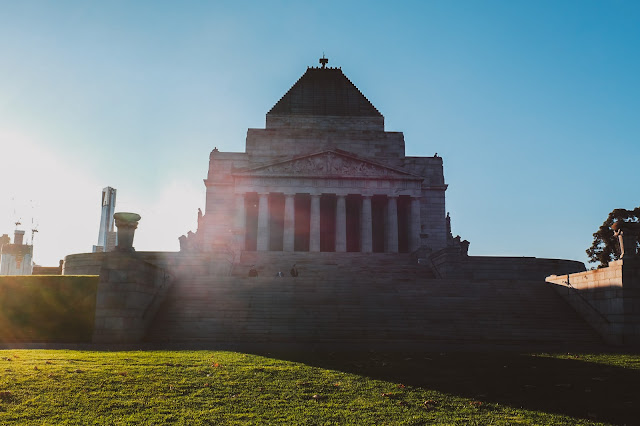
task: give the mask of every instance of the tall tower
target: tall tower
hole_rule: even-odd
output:
[[[113,216],[115,212],[116,198],[116,189],[109,187],[107,187],[102,189],[102,207],[101,218],[97,245],[93,246],[93,252],[111,251],[115,245],[115,240],[114,221]]]

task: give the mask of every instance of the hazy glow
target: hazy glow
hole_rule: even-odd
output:
[[[247,127],[264,127],[264,115],[324,51],[333,67],[338,65],[384,115],[387,131],[404,131],[408,156],[442,155],[447,190],[447,210],[451,212],[453,231],[471,242],[470,254],[557,257],[583,260],[592,235],[613,208],[631,208],[639,205],[640,63],[640,2],[535,1],[531,2],[482,1],[374,2],[355,1],[283,2],[82,2],[32,0],[3,2],[0,24],[0,233],[12,234],[14,206],[30,227],[31,209],[39,225],[33,257],[40,264],[54,266],[66,254],[90,251],[98,236],[101,188],[111,186],[118,190],[117,211],[129,210],[143,215],[134,245],[140,250],[178,250],[177,236],[195,229],[197,207],[204,209],[204,187],[209,153],[215,145],[222,151],[243,151]]]
[[[0,206],[0,227],[3,233],[9,233],[13,240],[14,222],[19,219],[22,223],[26,239],[31,242],[32,219],[38,230],[35,234],[34,261],[39,264],[53,266],[67,254],[89,252],[97,241],[100,216],[100,200],[102,187],[107,185],[96,182],[90,174],[78,171],[78,165],[66,159],[63,153],[54,152],[46,148],[44,143],[32,140],[24,135],[12,133],[0,133],[0,144],[3,148],[3,158],[16,160],[6,162],[0,172],[1,182],[10,182],[0,189],[3,202]],[[198,206],[204,206],[204,185],[193,182],[174,181],[164,187],[158,196],[151,199],[126,188],[118,188],[116,211],[136,211],[143,217],[138,229],[135,244],[139,250],[160,250],[177,251],[179,247],[177,238],[189,230],[195,231]]]

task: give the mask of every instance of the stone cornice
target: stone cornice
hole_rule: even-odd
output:
[[[446,191],[448,187],[448,184],[444,184],[440,185],[423,185],[422,189],[432,190],[441,191]]]

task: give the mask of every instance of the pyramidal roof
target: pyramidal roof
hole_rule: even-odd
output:
[[[348,78],[343,74],[341,68],[328,68],[322,67],[309,67],[303,75],[266,115],[329,116],[356,117],[382,117],[382,115]]]

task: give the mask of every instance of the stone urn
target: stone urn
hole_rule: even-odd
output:
[[[619,221],[611,224],[611,229],[614,231],[614,235],[618,237],[620,246],[621,259],[628,259],[637,256],[637,244],[640,233],[640,223]]]
[[[115,224],[117,228],[117,242],[116,251],[123,252],[132,252],[136,250],[133,247],[133,242],[135,231],[138,225],[138,222],[141,218],[140,214],[127,212],[119,212],[114,214]]]

